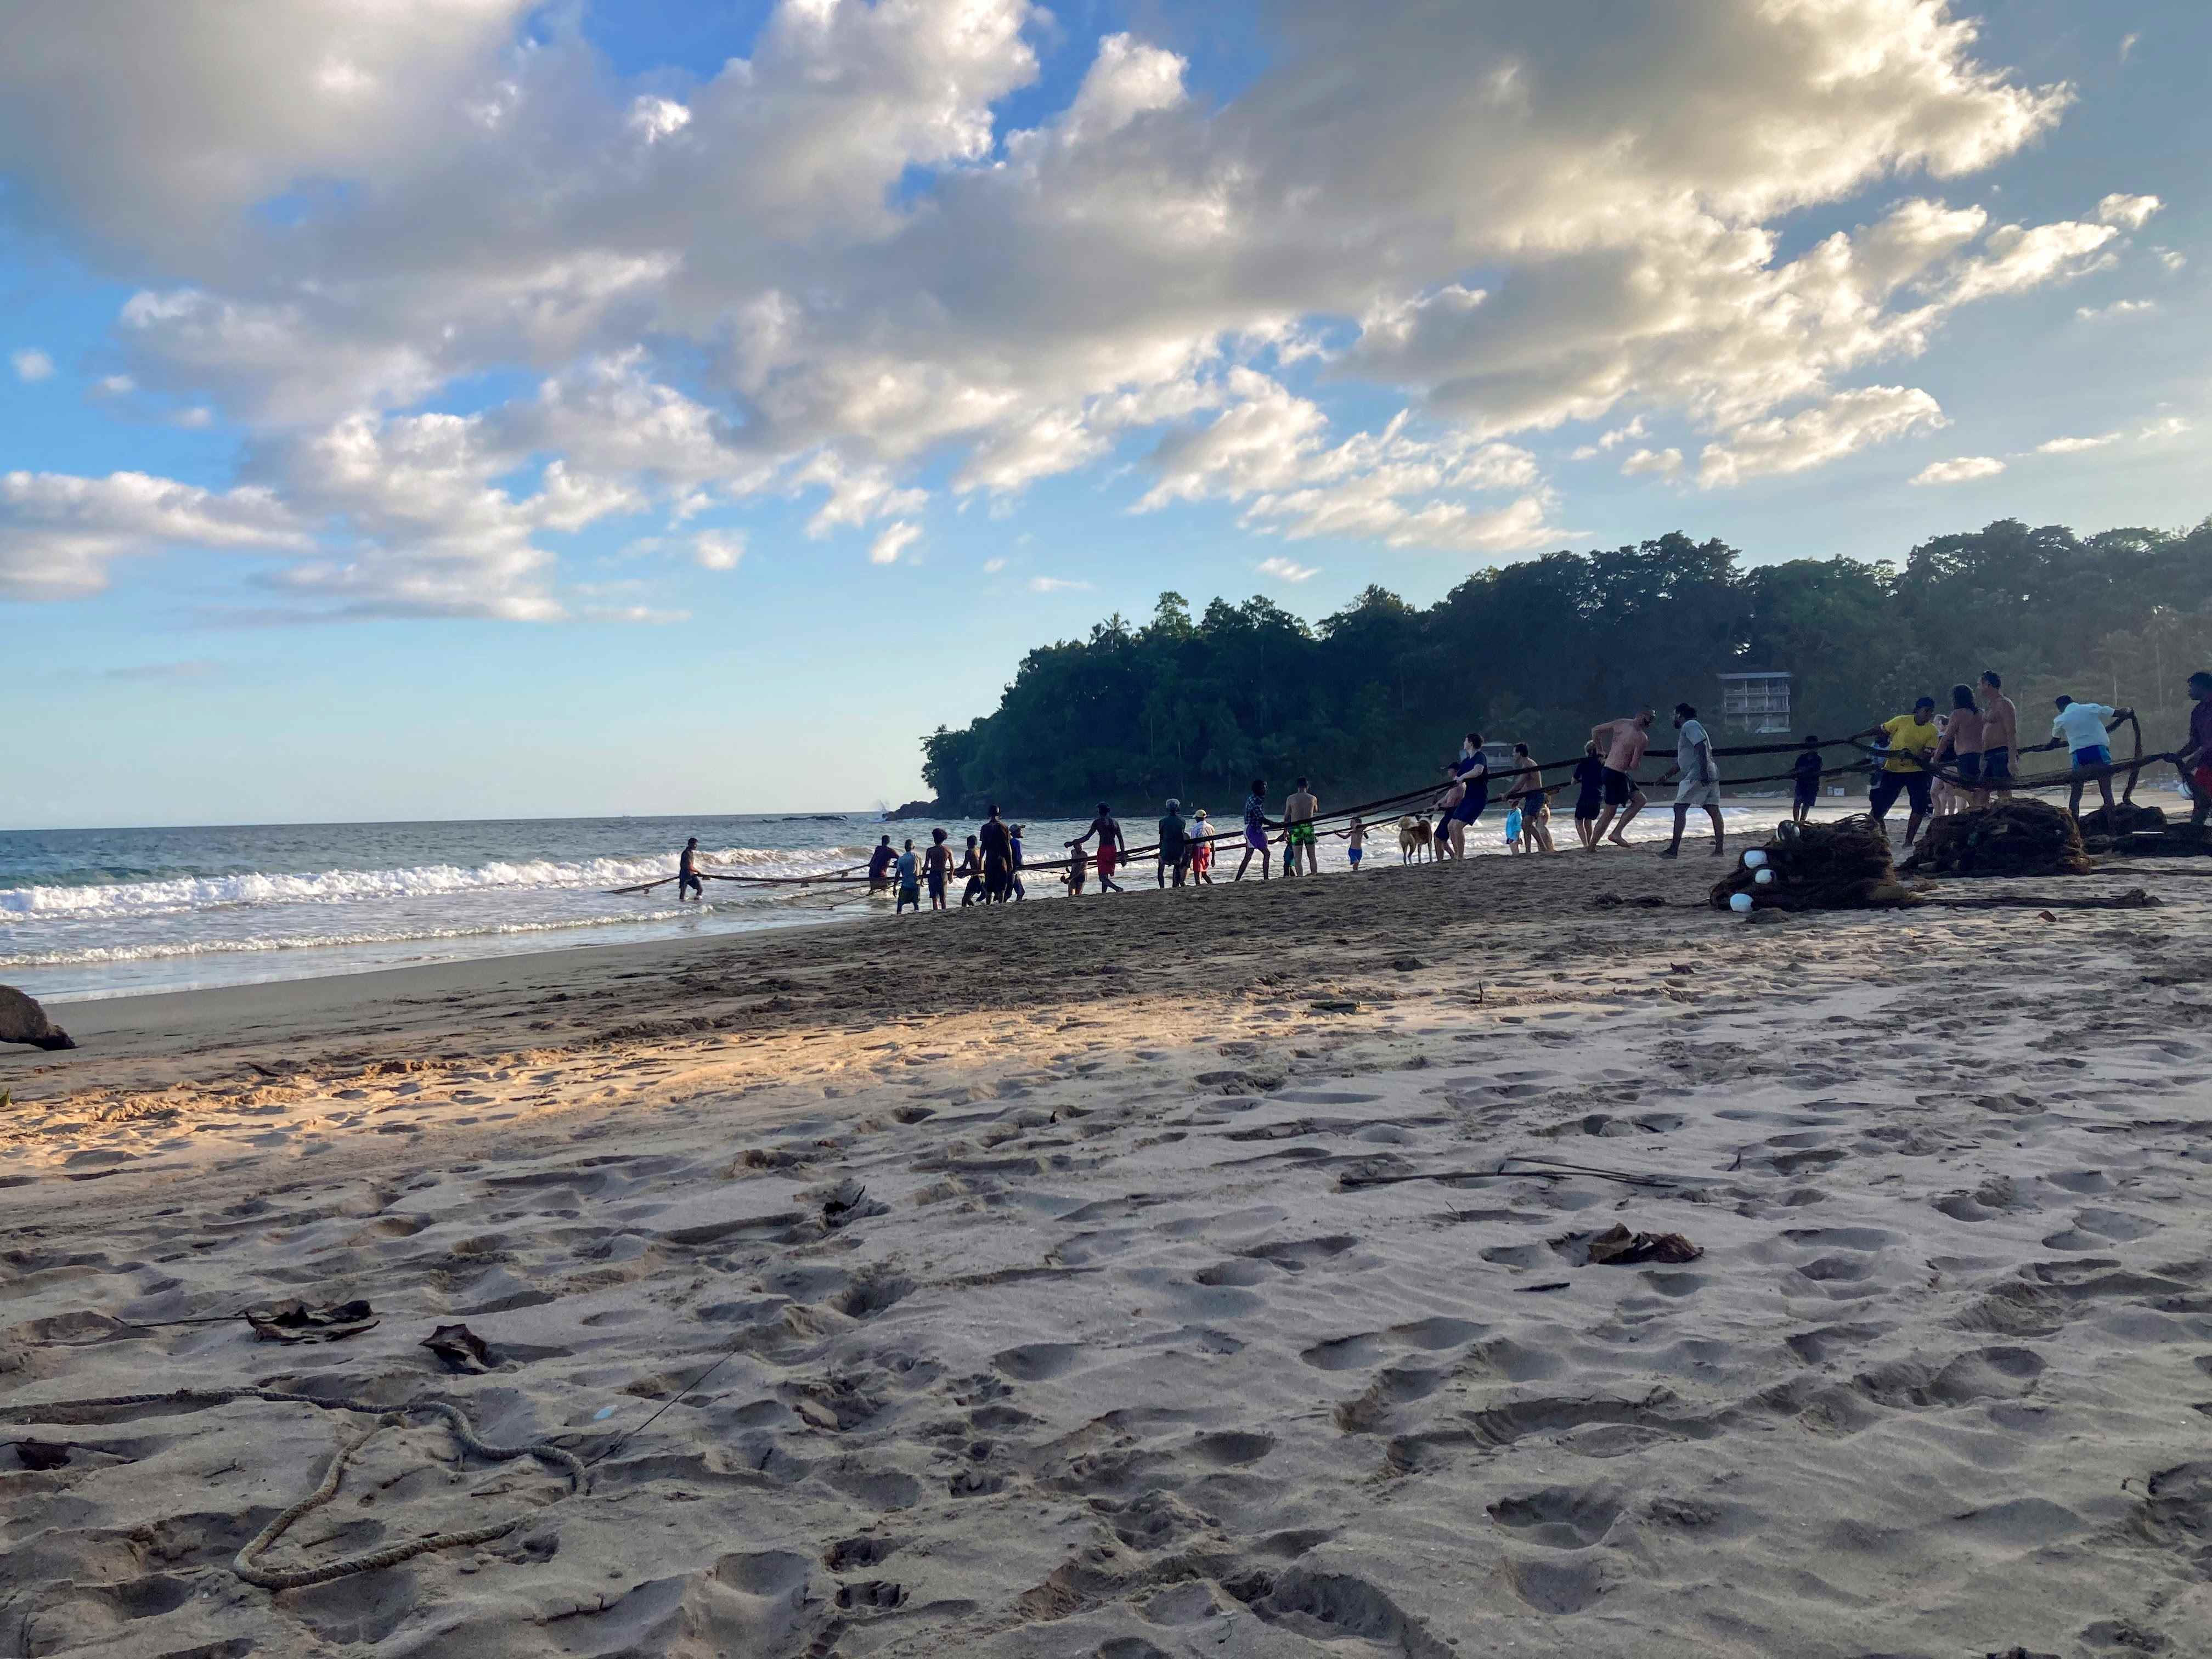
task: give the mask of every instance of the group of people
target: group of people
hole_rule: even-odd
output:
[[[2115,806],[2112,780],[2115,767],[2109,734],[2116,724],[2132,718],[2134,710],[2058,695],[2049,741],[2028,746],[2019,744],[2017,709],[2003,692],[2002,676],[1990,670],[1973,685],[1959,684],[1951,689],[1951,708],[1938,714],[1934,697],[1920,696],[1910,714],[1894,717],[1861,736],[1880,736],[1883,750],[1869,792],[1869,811],[1882,824],[1901,792],[1910,801],[1905,844],[1912,845],[1928,818],[1989,804],[1993,797],[2013,792],[2014,756],[2061,750],[2068,755],[2069,812],[2078,817],[2085,792],[2094,783],[2108,815]],[[2186,690],[2192,706],[2188,737],[2179,754],[2179,769],[2193,799],[2191,823],[2202,827],[2212,808],[2212,671],[2191,674]]]
[[[1953,687],[1949,710],[1938,714],[1935,697],[1918,697],[1911,709],[1844,740],[1874,744],[1869,811],[1882,825],[1901,794],[1910,802],[1905,844],[1914,843],[1927,819],[2012,793],[2015,756],[2063,750],[2069,754],[2071,812],[2092,783],[2112,807],[2111,728],[2133,711],[2059,696],[2049,742],[2022,747],[2016,709],[1993,670]],[[1554,855],[1550,794],[1573,787],[1576,836],[1586,851],[1629,844],[1625,831],[1650,803],[1636,775],[1650,748],[1656,711],[1646,705],[1633,714],[1595,725],[1567,783],[1547,786],[1526,744],[1516,744],[1503,799],[1507,851]],[[994,804],[957,865],[946,830],[938,828],[919,854],[911,838],[896,852],[885,835],[868,861],[871,891],[896,890],[896,909],[920,908],[925,887],[933,909],[946,909],[951,883],[965,878],[963,906],[1023,899],[1023,825],[1006,823]],[[1325,836],[1344,840],[1351,869],[1362,867],[1368,829],[1359,815],[1335,830],[1319,828],[1320,804],[1307,778],[1298,778],[1279,817],[1270,815],[1265,779],[1254,779],[1243,809],[1242,857],[1231,880],[1242,880],[1257,858],[1261,880],[1271,879],[1278,846],[1285,877],[1319,874],[1317,842]],[[1469,732],[1427,812],[1408,812],[1398,820],[1401,860],[1466,858],[1468,833],[1490,805],[1492,775],[1481,733]],[[1707,814],[1716,858],[1725,854],[1719,779],[1712,737],[1692,703],[1674,705],[1675,762],[1657,784],[1674,784],[1673,835],[1658,856],[1678,858],[1692,810]],[[1156,827],[1155,885],[1212,884],[1218,831],[1202,807],[1186,817],[1179,799],[1169,799]],[[1085,830],[1068,842],[1064,883],[1070,895],[1081,895],[1094,871],[1100,892],[1126,892],[1114,877],[1128,862],[1128,838],[1107,802]],[[2202,827],[2212,811],[2212,670],[2190,675],[2191,723],[2179,764],[2194,800],[2192,823]],[[1826,767],[1820,738],[1806,736],[1791,768],[1793,819],[1808,821],[1826,777],[1856,766]],[[679,894],[698,891],[696,838],[681,854]]]
[[[871,854],[867,872],[871,894],[896,889],[895,913],[921,909],[925,885],[931,909],[946,910],[948,889],[954,880],[966,878],[961,905],[1018,902],[1027,896],[1022,878],[1024,825],[1006,823],[997,805],[992,804],[978,832],[969,836],[963,860],[956,866],[946,830],[933,829],[929,843],[918,853],[913,838],[906,838],[902,850],[893,850],[890,836],[883,836]]]

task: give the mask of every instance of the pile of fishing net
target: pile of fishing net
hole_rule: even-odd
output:
[[[2079,834],[2086,840],[2150,832],[2162,834],[2169,827],[2166,813],[2159,807],[2138,805],[2131,802],[2119,802],[2109,810],[2100,806],[2082,815],[2079,823]]]
[[[2032,876],[2087,874],[2093,866],[2083,848],[2081,834],[2069,813],[2053,805],[2028,798],[2008,798],[1984,807],[1929,820],[1923,829],[1917,850],[1905,867],[1908,872],[1956,876]]]
[[[1737,867],[1711,888],[1711,902],[1716,908],[1803,910],[1887,908],[1918,902],[1917,896],[1898,879],[1887,834],[1871,817],[1862,815],[1827,823],[1782,823],[1765,846],[1745,853]],[[1735,902],[1741,896],[1749,905]]]

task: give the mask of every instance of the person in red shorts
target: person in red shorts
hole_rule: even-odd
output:
[[[1070,844],[1077,847],[1094,835],[1097,837],[1096,866],[1101,893],[1124,891],[1111,878],[1126,848],[1122,830],[1107,803],[1102,802],[1098,804],[1097,815],[1083,836]]]
[[[2190,784],[2193,797],[2191,826],[2201,830],[2212,811],[2212,672],[2200,671],[2191,675],[2187,683],[2188,695],[2192,703],[2187,742],[2181,754],[2180,766]]]

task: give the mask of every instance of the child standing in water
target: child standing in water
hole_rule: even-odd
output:
[[[1080,896],[1083,891],[1087,874],[1088,864],[1087,850],[1081,840],[1069,842],[1065,844],[1071,853],[1066,879],[1070,896]]]
[[[904,852],[894,861],[898,886],[895,914],[901,914],[910,905],[918,914],[921,908],[920,877],[920,861],[911,837],[904,842]]]
[[[1355,815],[1345,830],[1335,832],[1347,842],[1346,857],[1352,871],[1356,873],[1361,866],[1364,858],[1364,846],[1366,832],[1363,817]]]

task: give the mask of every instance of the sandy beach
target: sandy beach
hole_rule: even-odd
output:
[[[76,1054],[0,1053],[1,1652],[121,1655],[1222,1656],[2071,1656],[2202,1650],[2212,1505],[2212,1236],[2201,986],[2209,939],[2193,865],[2109,864],[2081,879],[1946,884],[1939,896],[2038,903],[1743,921],[1703,907],[1714,862],[1635,852],[1398,869],[1394,852],[1361,874],[485,961],[69,1007]],[[258,1398],[72,1413],[44,1401],[242,1387],[327,1400],[454,1401],[491,1443],[552,1442],[590,1463],[588,1492],[540,1463],[464,1457],[435,1419],[384,1428],[267,1557],[288,1568],[519,1518],[500,1538],[302,1589],[254,1588],[228,1564],[374,1418]],[[378,1325],[329,1345],[261,1342],[234,1315],[250,1304],[369,1300]],[[489,1370],[459,1375],[420,1345],[436,1326],[464,1322],[490,1347]],[[1686,1239],[1695,1258],[1605,1261],[1613,1227]],[[2039,909],[2142,885],[2160,909]],[[68,1455],[41,1470],[5,1443],[27,1436]]]

